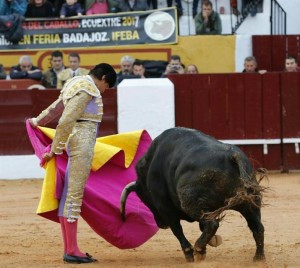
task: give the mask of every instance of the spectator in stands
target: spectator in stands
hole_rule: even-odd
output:
[[[222,32],[222,27],[221,20],[219,14],[215,11],[213,9],[211,1],[207,0],[202,1],[202,8],[199,14],[194,18],[195,22],[196,34],[199,35],[214,35],[221,34]]]
[[[250,14],[252,17],[256,15],[257,13],[257,8],[258,4],[259,4],[263,1],[261,0],[242,0],[242,11],[244,16],[247,16],[250,12]]]
[[[63,62],[63,55],[61,51],[53,51],[51,54],[51,69],[48,70],[43,73],[42,83],[45,88],[57,88],[57,82],[59,73],[61,73],[65,68]]]
[[[27,8],[27,4],[28,4],[27,0],[1,0],[0,3],[0,15],[10,15],[16,13],[20,15],[24,16],[25,13]]]
[[[83,10],[80,3],[77,3],[77,0],[66,0],[66,3],[63,4],[60,11],[60,18],[70,17],[75,16],[80,16],[83,14]]]
[[[141,11],[145,11],[149,9],[148,8],[146,0],[121,0],[123,1],[119,1],[118,10],[120,12]]]
[[[69,68],[67,68],[59,73],[58,75],[57,86],[58,89],[62,89],[62,88],[66,81],[73,77],[77,76],[81,76],[86,75],[89,73],[89,70],[84,68],[79,67],[80,65],[80,57],[78,53],[70,53],[68,57],[69,61]]]
[[[87,0],[84,2],[85,4],[86,15],[95,14],[103,14],[103,12],[101,13],[95,13],[96,12],[100,12],[96,10],[99,9],[99,3],[104,2],[106,2],[107,10],[106,14],[107,13],[115,13],[119,10],[117,10],[119,1],[117,0]],[[90,10],[92,7],[92,10],[88,12],[89,8]],[[102,9],[104,5],[102,3]],[[89,13],[92,11],[93,13]]]
[[[86,15],[100,14],[104,14],[108,13],[109,9],[109,6],[107,1],[105,0],[94,0],[94,1],[91,5],[86,11]]]
[[[25,17],[28,18],[49,18],[54,17],[54,10],[53,5],[49,2],[45,0],[29,0],[26,13],[25,12]]]
[[[3,79],[1,80],[6,79],[6,73],[4,68],[2,64],[0,64],[0,79]]]
[[[198,74],[199,72],[197,66],[193,64],[190,64],[186,67],[185,72],[187,74]]]
[[[172,55],[169,64],[167,66],[165,71],[162,76],[163,77],[168,74],[184,74],[185,72],[183,64],[182,64],[180,56],[176,55]]]
[[[157,9],[158,7],[158,1],[156,0],[147,0],[148,8],[151,9]]]
[[[249,56],[245,58],[244,63],[244,70],[241,72],[246,73],[258,73],[263,74],[267,72],[266,70],[259,70],[257,67],[257,62],[255,57],[253,56]]]
[[[13,79],[28,79],[41,80],[42,76],[42,74],[41,70],[37,67],[33,65],[31,57],[27,55],[23,55],[25,56],[21,56],[19,60],[19,64],[15,66],[11,67],[10,72],[10,78]]]
[[[183,10],[181,0],[175,0],[176,2],[177,13],[179,17],[183,15]],[[172,7],[173,5],[173,0],[167,0],[167,5],[168,7]]]
[[[146,74],[145,73],[145,68],[143,62],[139,60],[135,60],[133,64],[133,74],[137,76],[140,76],[140,78],[147,78]]]
[[[128,55],[126,55],[121,58],[120,65],[121,69],[119,73],[117,73],[117,83],[116,85],[120,83],[126,76],[132,76],[133,74],[132,68],[133,69],[134,58]]]
[[[299,70],[296,58],[291,56],[288,56],[285,60],[285,67],[284,71],[289,72],[298,72]]]
[[[54,16],[56,17],[60,17],[60,12],[62,5],[63,4],[61,0],[46,0],[49,2],[53,5],[54,11]]]

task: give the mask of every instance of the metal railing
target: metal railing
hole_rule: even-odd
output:
[[[271,28],[270,31],[271,35],[286,35],[286,27],[287,23],[286,22],[287,16],[285,11],[279,3],[275,0],[271,0],[271,5],[270,20],[270,24]]]

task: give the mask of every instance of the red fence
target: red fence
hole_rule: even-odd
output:
[[[175,85],[175,95],[176,125],[198,129],[219,139],[239,145],[253,161],[256,167],[264,167],[271,170],[277,170],[300,169],[300,160],[299,147],[300,139],[300,73],[267,73],[263,75],[257,74],[214,74],[192,75],[173,75],[169,77]]]
[[[300,35],[270,35],[266,36],[252,36],[253,54],[257,59],[259,69],[264,69],[268,71],[283,71],[285,67],[285,59],[288,55],[295,57],[300,64]]]
[[[300,169],[300,155],[299,151],[300,135],[300,73],[275,73],[257,74],[210,74],[188,75],[170,75],[169,78],[175,83],[175,110],[176,126],[183,126],[197,129],[222,140],[239,145],[253,161],[256,167],[264,167],[270,170],[283,170]],[[53,101],[57,98],[59,91],[53,90],[2,90],[0,92],[0,155],[13,155],[32,154],[32,149],[28,140],[25,128],[25,119],[37,115]],[[100,127],[100,136],[108,135],[117,133],[117,101],[116,90],[107,90],[103,97],[105,111],[103,121]],[[56,127],[54,122],[50,127]]]
[[[8,90],[0,89],[0,155],[15,155],[32,154],[33,152],[31,145],[27,136],[25,125],[25,119],[36,116],[59,96],[59,90]],[[117,133],[117,105],[116,90],[112,89],[105,93],[103,99],[105,110],[103,121],[100,126],[100,130],[99,132],[100,136],[115,134]],[[53,122],[49,127],[55,128],[57,122]]]

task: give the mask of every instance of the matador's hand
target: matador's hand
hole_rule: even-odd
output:
[[[46,162],[50,160],[54,155],[55,154],[51,151],[48,153],[43,154],[42,158],[44,162]]]
[[[32,127],[34,128],[38,126],[37,119],[35,118],[32,118],[28,119],[29,122]]]

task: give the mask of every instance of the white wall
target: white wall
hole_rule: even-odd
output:
[[[287,13],[287,34],[300,34],[300,0],[277,0],[279,3]],[[267,0],[269,1],[271,0]]]
[[[133,131],[140,129],[146,129],[152,138],[152,139],[159,135],[162,132],[167,129],[175,126],[175,106],[174,85],[168,78],[150,78],[146,79],[124,79],[118,86],[117,94],[118,102],[118,133]]]

